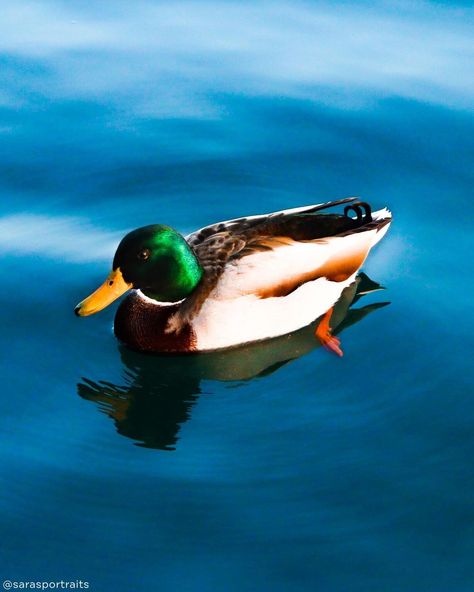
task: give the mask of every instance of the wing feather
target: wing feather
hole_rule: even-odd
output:
[[[244,232],[250,229],[269,222],[277,218],[284,220],[299,214],[312,214],[326,209],[353,202],[358,199],[355,197],[349,197],[338,200],[283,210],[265,214],[238,218],[220,222],[204,227],[186,236],[186,241],[193,247],[203,242],[211,236],[224,231],[231,231],[237,233]]]
[[[351,197],[326,203],[290,209],[267,214],[235,219],[218,223],[202,228],[186,237],[187,242],[192,248],[203,269],[203,277],[197,288],[182,304],[170,320],[168,327],[169,332],[180,332],[198,313],[204,302],[215,288],[228,265],[250,255],[266,251],[270,251],[299,242],[321,238],[342,232],[353,227],[361,226],[363,220],[359,217],[355,220],[344,215],[325,214],[317,215],[321,211],[344,204],[352,204],[357,198]]]

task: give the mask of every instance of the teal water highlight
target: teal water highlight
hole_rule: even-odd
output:
[[[92,590],[289,591],[390,591],[466,592],[473,588],[473,373],[469,355],[473,347],[472,283],[470,251],[474,140],[472,64],[472,8],[464,3],[356,4],[204,4],[93,3],[77,8],[64,3],[6,3],[0,30],[0,206],[1,322],[0,573],[11,580],[89,580]],[[153,223],[168,224],[185,233],[214,221],[344,197],[357,194],[377,208],[388,206],[395,216],[391,229],[363,266],[368,279],[386,288],[357,298],[356,289],[340,305],[342,361],[322,350],[306,331],[262,346],[195,359],[142,356],[122,348],[112,334],[114,306],[87,320],[74,317],[73,306],[104,280],[121,237],[134,228]]]

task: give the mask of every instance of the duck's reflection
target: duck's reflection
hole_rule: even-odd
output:
[[[95,382],[85,377],[78,385],[78,393],[82,398],[93,401],[114,420],[118,433],[133,439],[141,446],[172,451],[177,443],[180,426],[189,418],[191,408],[201,392],[201,381],[206,380],[232,381],[256,378],[273,373],[283,365],[321,346],[314,335],[314,324],[294,333],[265,342],[248,345],[232,350],[196,355],[167,355],[155,356],[136,353],[120,345],[120,354],[124,366],[126,384],[120,386],[104,381]],[[344,289],[334,309],[331,325],[335,335],[345,328],[361,320],[369,313],[388,304],[388,302],[380,302],[357,308],[350,308],[364,295],[380,290],[380,286],[361,273],[351,285]]]

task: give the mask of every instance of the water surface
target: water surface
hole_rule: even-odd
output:
[[[288,591],[467,591],[474,586],[473,374],[470,361],[473,344],[471,256],[473,160],[472,8],[466,3],[238,3],[192,2],[187,3],[103,2],[73,6],[64,2],[4,2],[0,27],[0,209],[2,413],[0,455],[1,575],[12,580],[87,579],[93,590]],[[395,215],[391,230],[363,267],[367,277],[387,288],[358,298],[356,287],[339,306],[344,359],[327,354],[304,331],[269,345],[198,359],[156,358],[127,351],[112,336],[113,307],[87,320],[74,318],[73,307],[107,274],[117,241],[130,229],[154,222],[173,225],[184,233],[213,221],[349,196],[358,194],[377,207],[389,206]]]

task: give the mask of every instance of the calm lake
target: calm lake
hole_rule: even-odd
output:
[[[92,591],[293,592],[468,592],[474,588],[474,414],[472,245],[474,128],[473,36],[474,12],[470,3],[201,2],[89,2],[4,0],[0,25],[0,210],[1,317],[0,576],[13,581],[87,580]],[[338,304],[343,359],[320,348],[309,331],[232,352],[190,357],[140,355],[121,346],[111,331],[116,304],[90,318],[76,319],[72,309],[107,276],[118,240],[129,230],[151,223],[166,223],[185,233],[214,221],[352,196],[392,209],[394,220],[387,236],[369,255],[363,275]]]

